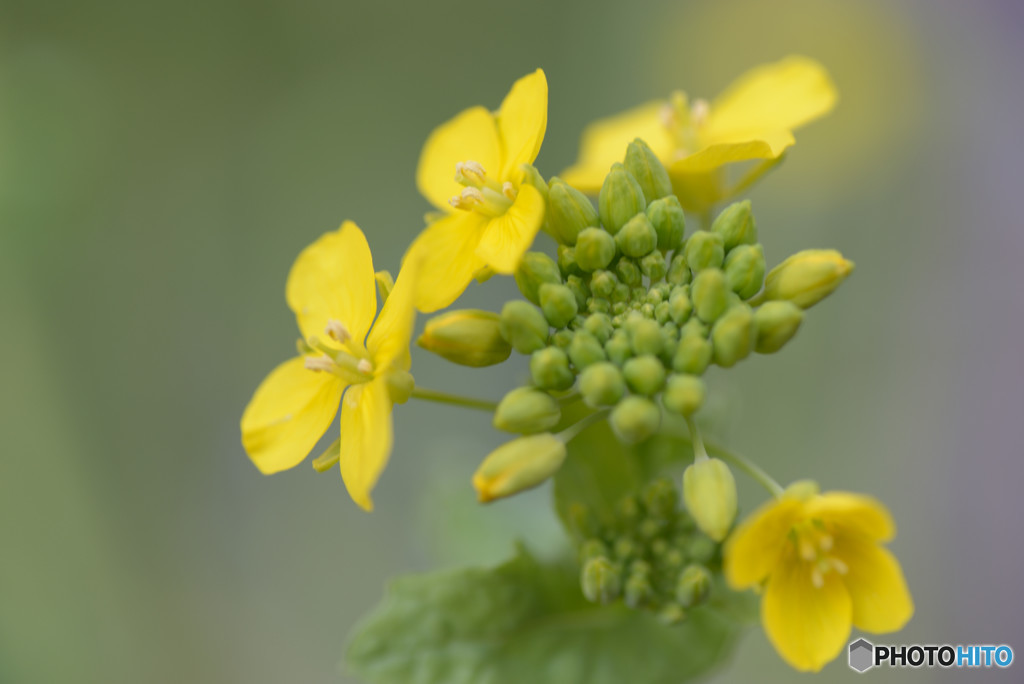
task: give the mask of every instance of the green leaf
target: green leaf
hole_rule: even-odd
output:
[[[570,564],[541,564],[521,548],[513,559],[493,569],[473,568],[400,578],[393,583],[383,603],[357,628],[346,654],[352,672],[370,684],[618,684],[637,681],[646,684],[677,684],[688,681],[725,661],[749,606],[748,598],[716,591],[723,599],[691,611],[682,625],[665,626],[649,613],[629,610],[620,604],[606,607],[587,603],[580,593],[576,568]]]

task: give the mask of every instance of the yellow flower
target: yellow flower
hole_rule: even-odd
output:
[[[726,543],[724,569],[729,584],[738,589],[765,584],[761,612],[763,625],[771,642],[786,661],[800,671],[818,671],[841,652],[848,640],[852,624],[862,630],[875,633],[895,632],[913,616],[913,604],[899,563],[891,553],[879,544],[894,537],[895,526],[885,506],[870,497],[846,492],[818,493],[813,483],[797,483],[781,497],[765,505],[741,524]]]
[[[646,141],[668,169],[675,191],[686,209],[706,212],[714,203],[727,199],[747,185],[774,163],[795,142],[792,130],[827,113],[835,104],[837,94],[828,74],[819,63],[801,56],[790,56],[776,63],[763,65],[745,73],[711,103],[699,99],[690,104],[683,92],[675,92],[669,101],[653,101],[613,117],[595,122],[584,131],[578,163],[560,175],[567,183],[585,192],[597,193],[612,163],[622,161],[627,144],[638,137]],[[766,160],[735,186],[727,188],[723,170],[727,164],[749,160]]]
[[[354,501],[366,510],[372,510],[371,491],[388,460],[393,442],[392,405],[406,401],[412,389],[409,349],[415,314],[413,298],[416,262],[409,260],[374,324],[377,307],[374,272],[370,250],[362,231],[353,222],[345,222],[339,230],[322,236],[299,255],[288,276],[286,296],[304,339],[300,344],[301,355],[281,364],[261,383],[244,412],[241,422],[242,443],[251,460],[265,475],[291,468],[302,462],[326,431],[341,405],[340,468],[345,485]]]
[[[429,137],[422,151],[417,171],[417,184],[422,194],[446,215],[430,224],[411,246],[408,254],[422,256],[416,307],[428,313],[450,305],[465,289],[473,277],[493,272],[512,274],[543,222],[546,200],[538,190],[524,181],[523,165],[532,164],[540,150],[547,124],[547,82],[542,69],[516,81],[496,113],[479,106],[467,109],[435,130]]]

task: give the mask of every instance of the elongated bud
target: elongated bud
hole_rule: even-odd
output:
[[[567,245],[575,245],[579,233],[585,228],[598,225],[598,213],[591,202],[586,196],[557,177],[553,177],[548,185],[547,220],[549,229],[558,242]]]
[[[684,250],[685,260],[694,274],[709,268],[718,268],[723,265],[724,255],[724,250],[722,238],[719,234],[707,231],[696,231],[686,242]]]
[[[657,234],[657,248],[664,252],[677,249],[682,243],[685,230],[685,219],[684,212],[676,196],[670,195],[649,203],[646,209],[646,213]]]
[[[763,284],[765,273],[765,260],[763,252],[763,248],[760,244],[750,245],[745,244],[736,247],[729,252],[724,263],[724,270],[730,288],[742,299],[746,300],[759,292]]]
[[[605,361],[606,357],[603,346],[594,335],[585,330],[577,330],[574,334],[573,339],[568,348],[568,355],[576,369],[580,371],[593,364]]]
[[[706,384],[699,376],[685,374],[673,374],[668,378],[662,398],[663,403],[667,409],[675,413],[685,416],[691,415],[700,409],[704,402],[706,394]]]
[[[565,328],[578,312],[578,305],[576,297],[570,288],[562,284],[545,283],[539,289],[539,298],[541,307],[548,322],[556,329]]]
[[[704,373],[712,358],[713,350],[712,343],[701,334],[682,334],[672,361],[673,368],[676,372],[698,376]]]
[[[502,310],[499,327],[500,334],[507,341],[519,352],[523,354],[530,354],[546,346],[550,327],[542,312],[525,301],[513,300],[505,304]]]
[[[692,312],[692,303],[690,299],[690,294],[689,287],[685,286],[678,286],[672,290],[668,303],[668,314],[676,325],[682,325],[688,320]]]
[[[535,304],[540,304],[539,295],[540,286],[546,283],[560,284],[562,280],[561,273],[555,261],[545,254],[540,252],[527,252],[523,257],[514,275],[516,283],[524,297]]]
[[[653,597],[654,592],[649,573],[631,571],[626,581],[623,594],[624,603],[631,608],[639,608],[649,601]]]
[[[646,396],[651,396],[660,390],[665,380],[665,372],[663,364],[657,357],[650,355],[644,355],[627,360],[623,367],[623,374],[630,389],[635,393]]]
[[[517,438],[497,448],[486,457],[473,476],[473,485],[481,502],[487,502],[512,495],[539,485],[551,476],[560,468],[566,457],[566,448],[564,443],[552,435],[546,433]]]
[[[616,247],[615,240],[606,230],[595,227],[589,227],[580,231],[576,244],[576,262],[583,271],[591,272],[606,268],[612,261],[616,254]]]
[[[643,441],[654,435],[660,424],[660,412],[658,408],[650,399],[636,396],[628,396],[620,401],[610,414],[609,421],[616,435],[625,444],[635,444]]]
[[[728,307],[728,296],[730,292],[724,273],[716,268],[699,272],[691,285],[691,293],[695,312],[700,319],[707,323],[712,323],[720,317]]]
[[[385,303],[387,299],[394,287],[394,279],[390,272],[386,270],[382,270],[375,273],[375,280],[379,295],[381,299],[381,304]]]
[[[768,301],[754,312],[754,321],[756,332],[755,350],[759,353],[765,354],[777,352],[795,335],[803,320],[804,315],[802,310],[791,301]]]
[[[757,242],[758,236],[755,221],[751,209],[751,204],[749,200],[734,203],[724,209],[713,222],[711,230],[722,237],[725,250],[728,251],[741,244],[753,244]]]
[[[670,195],[672,191],[671,182],[667,171],[662,163],[647,144],[641,139],[637,138],[628,145],[625,157],[624,166],[637,181],[643,192],[645,199],[649,202]]]
[[[690,283],[692,276],[684,255],[678,253],[673,256],[666,277],[667,282],[673,285],[681,285]]]
[[[593,408],[613,406],[618,403],[627,390],[621,370],[611,362],[599,362],[587,366],[580,375],[580,390],[584,403]]]
[[[615,242],[621,252],[628,257],[637,258],[643,257],[653,251],[657,245],[657,235],[653,226],[645,213],[640,213],[625,223],[615,236]]]
[[[581,585],[583,593],[587,600],[596,603],[609,603],[620,597],[622,581],[620,572],[608,557],[600,556],[589,560],[584,564],[581,574]]]
[[[629,287],[639,286],[642,281],[642,274],[638,266],[632,259],[626,258],[621,258],[616,265],[615,270],[618,277],[622,284],[627,286],[626,292],[628,296]]]
[[[506,361],[511,352],[511,346],[501,334],[500,316],[492,312],[477,310],[458,310],[445,313],[430,319],[426,324],[423,333],[416,342],[419,346],[456,364],[473,367],[485,367]]]
[[[667,270],[665,256],[656,249],[640,259],[640,269],[643,275],[647,277],[652,284],[657,283],[665,277]]]
[[[533,434],[551,429],[560,421],[561,413],[558,401],[545,392],[529,387],[521,387],[508,392],[496,408],[493,420],[494,427],[503,431],[522,434]]]
[[[715,458],[699,458],[696,462],[689,466],[684,473],[683,480],[684,502],[700,530],[713,540],[720,542],[725,538],[736,515],[737,505],[736,485],[733,475],[725,463]]]
[[[740,304],[731,308],[715,322],[711,332],[711,340],[714,350],[714,360],[717,365],[727,368],[732,366],[749,355],[753,348],[756,332],[754,326],[754,317],[750,307],[744,304]]]
[[[530,368],[532,379],[537,386],[545,389],[559,391],[568,389],[574,383],[574,376],[569,366],[569,359],[565,352],[557,347],[549,347],[536,351],[531,355]]]
[[[632,348],[627,335],[621,331],[616,331],[608,341],[604,345],[606,353],[610,361],[619,366],[621,366],[629,358],[633,355]]]
[[[770,271],[766,279],[765,288],[765,299],[770,300],[789,300],[804,310],[809,308],[833,292],[854,269],[853,262],[846,260],[837,250],[805,250],[791,256]]]
[[[711,578],[710,571],[701,564],[691,563],[683,569],[678,578],[676,590],[676,600],[685,608],[689,608],[703,602],[707,598],[711,588]]]
[[[633,313],[624,326],[629,335],[633,351],[638,355],[648,354],[656,356],[660,354],[663,349],[664,341],[661,328],[656,321],[644,318],[640,314]]]
[[[646,201],[642,188],[638,182],[621,163],[615,163],[606,177],[599,193],[599,213],[602,224],[614,235],[631,219],[639,213],[645,211]]]

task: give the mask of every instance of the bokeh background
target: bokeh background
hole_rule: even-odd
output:
[[[514,79],[542,65],[551,85],[548,135],[538,165],[549,175],[571,163],[584,124],[679,87],[710,97],[748,67],[795,52],[816,57],[832,71],[842,98],[833,115],[802,130],[789,160],[751,194],[770,263],[804,247],[837,247],[857,262],[856,275],[813,314],[785,352],[712,375],[713,395],[729,410],[728,441],[785,481],[813,475],[825,486],[873,492],[890,505],[901,527],[895,543],[917,601],[916,617],[894,642],[1024,644],[1022,513],[1024,477],[1024,291],[1019,274],[1024,245],[1020,214],[1024,45],[1024,12],[1014,0],[573,1],[360,3],[301,0],[5,2],[0,3],[0,598],[0,682],[348,682],[339,666],[345,637],[356,620],[380,599],[386,577],[445,565],[498,561],[519,535],[542,551],[561,542],[543,490],[484,509],[475,505],[468,478],[481,456],[502,441],[485,415],[413,402],[397,410],[398,443],[369,516],[350,502],[336,473],[318,475],[308,466],[266,479],[251,466],[239,444],[237,419],[264,373],[293,351],[294,322],[283,301],[284,276],[299,249],[349,217],[365,228],[379,268],[396,268],[427,207],[412,182],[420,146],[431,129],[467,105],[496,106]],[[413,366],[420,384],[495,398],[525,374],[522,361],[484,372],[452,367],[417,350]],[[792,681],[794,675],[753,628],[738,647],[734,663],[710,681]],[[1020,681],[1020,663],[1010,672],[915,672],[916,681]],[[515,292],[507,280],[468,292],[462,302],[494,308]],[[854,681],[842,658],[824,670],[821,681]],[[744,480],[740,494],[748,510],[764,497]],[[877,681],[902,681],[907,672],[873,672]]]

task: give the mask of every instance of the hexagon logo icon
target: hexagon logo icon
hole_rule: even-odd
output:
[[[873,653],[874,645],[862,638],[861,638],[849,644],[848,651],[848,660],[850,668],[860,673],[862,673],[874,666],[873,659]]]

